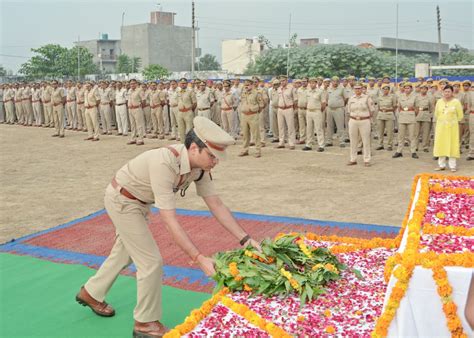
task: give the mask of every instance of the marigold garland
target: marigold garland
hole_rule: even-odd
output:
[[[458,236],[474,236],[474,228],[468,228],[457,226],[450,225],[448,226],[439,225],[434,225],[429,223],[425,223],[422,228],[423,234],[452,234]]]

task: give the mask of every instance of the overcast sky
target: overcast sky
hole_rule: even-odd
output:
[[[196,17],[199,28],[198,37],[203,53],[211,53],[221,60],[221,40],[236,38],[249,38],[263,34],[275,45],[286,43],[288,38],[289,18],[291,12],[291,33],[297,33],[299,38],[317,37],[321,40],[328,39],[329,43],[341,43],[358,44],[364,42],[380,45],[380,37],[396,37],[396,1],[304,1],[290,0],[286,1],[210,0],[196,0]],[[56,43],[68,47],[73,47],[73,41],[99,38],[99,33],[108,33],[110,39],[120,39],[120,28],[123,12],[125,25],[149,22],[149,12],[160,9],[177,13],[174,24],[182,26],[191,26],[191,0],[157,1],[115,1],[107,0],[85,1],[61,0],[22,0],[12,1],[0,0],[0,64],[14,71],[32,55],[30,49],[50,43]],[[436,5],[440,6],[442,22],[442,41],[451,45],[458,44],[474,50],[473,31],[474,1],[411,1],[399,0],[399,38],[437,42]]]

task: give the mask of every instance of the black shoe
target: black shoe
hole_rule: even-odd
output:
[[[387,149],[387,151],[392,151],[393,149],[390,145]]]
[[[429,149],[424,149],[423,151],[427,153],[429,152]]]
[[[307,146],[306,146],[301,149],[304,151],[308,151],[312,150],[312,148]]]
[[[433,160],[438,160],[440,158],[436,157],[433,157]]]
[[[334,145],[331,143],[329,143],[324,146],[328,147],[332,147]]]
[[[377,150],[382,150],[385,148],[382,146],[380,146],[375,149]]]
[[[474,160],[474,157],[470,157],[470,156],[466,158],[467,161],[471,161]]]
[[[363,152],[360,150],[358,152],[357,150],[357,155],[362,155]]]
[[[319,147],[317,151],[320,152],[324,152],[324,148],[323,147]]]
[[[277,143],[280,141],[278,139],[274,139],[270,142],[273,143]]]
[[[378,140],[380,138],[378,136],[374,136],[374,140]]]
[[[412,153],[412,158],[417,159],[420,157],[416,154],[418,153]]]
[[[345,143],[340,143],[339,147],[342,148],[346,147]]]
[[[396,152],[392,157],[392,158],[396,158],[403,157],[402,153]]]
[[[350,143],[350,140],[349,139],[345,139],[344,142],[346,143]]]

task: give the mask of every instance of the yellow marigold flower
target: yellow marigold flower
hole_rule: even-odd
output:
[[[244,253],[245,255],[251,258],[253,257],[253,253],[251,251],[247,250],[245,250]]]
[[[360,310],[358,310],[354,313],[359,316],[362,315],[362,311]]]
[[[297,321],[299,322],[303,322],[305,320],[305,316],[304,315],[300,315],[297,317]]]
[[[315,271],[320,268],[323,268],[324,267],[323,264],[319,263],[317,264],[314,266],[313,266],[312,270]]]
[[[295,289],[298,289],[299,287],[299,283],[294,279],[292,278],[288,281],[290,281],[290,285]]]
[[[325,329],[325,332],[330,334],[334,334],[336,331],[335,327],[331,325],[329,327],[328,325]]]
[[[164,337],[169,338],[179,338],[181,337],[181,333],[177,329],[173,329],[171,330],[167,333],[166,334]]]
[[[329,271],[334,273],[338,274],[338,270],[337,269],[333,264],[328,263],[326,264],[325,264],[324,268]]]
[[[436,215],[436,217],[440,219],[444,219],[445,218],[445,214],[442,212],[438,212]]]
[[[283,268],[281,268],[280,271],[281,275],[282,275],[288,279],[289,281],[292,277],[292,274],[288,271],[287,271]]]
[[[231,262],[229,265],[229,269],[232,276],[235,277],[239,274],[239,271],[237,267],[237,263],[235,262]]]
[[[234,277],[234,280],[239,281],[243,280],[243,277],[239,275],[238,275]]]
[[[307,257],[311,258],[312,256],[311,250],[309,250],[309,249],[304,242],[304,240],[299,240],[295,243],[297,243],[300,249]]]
[[[279,240],[281,238],[286,236],[286,234],[284,233],[278,233],[275,237],[275,241]]]
[[[245,284],[244,285],[244,290],[246,291],[250,291],[248,292],[252,291],[252,289],[249,285]]]
[[[324,312],[324,316],[328,318],[332,315],[331,311],[328,309],[327,308]]]

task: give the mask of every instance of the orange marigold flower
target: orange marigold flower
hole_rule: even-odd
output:
[[[457,307],[455,303],[451,301],[447,302],[448,303],[443,304],[443,310],[447,316],[451,316],[456,315],[457,311]]]
[[[440,219],[444,219],[445,217],[445,216],[444,212],[438,212],[437,214],[436,212],[436,217]]]
[[[336,331],[335,327],[331,325],[329,327],[328,325],[325,329],[325,332],[330,334],[334,334]]]
[[[304,315],[300,315],[297,317],[297,321],[299,322],[303,322],[305,320],[305,316]]]
[[[328,309],[327,308],[324,312],[324,316],[328,318],[332,315],[331,311]]]
[[[244,291],[250,291],[248,292],[252,291],[252,289],[249,285],[245,284],[244,285]]]

